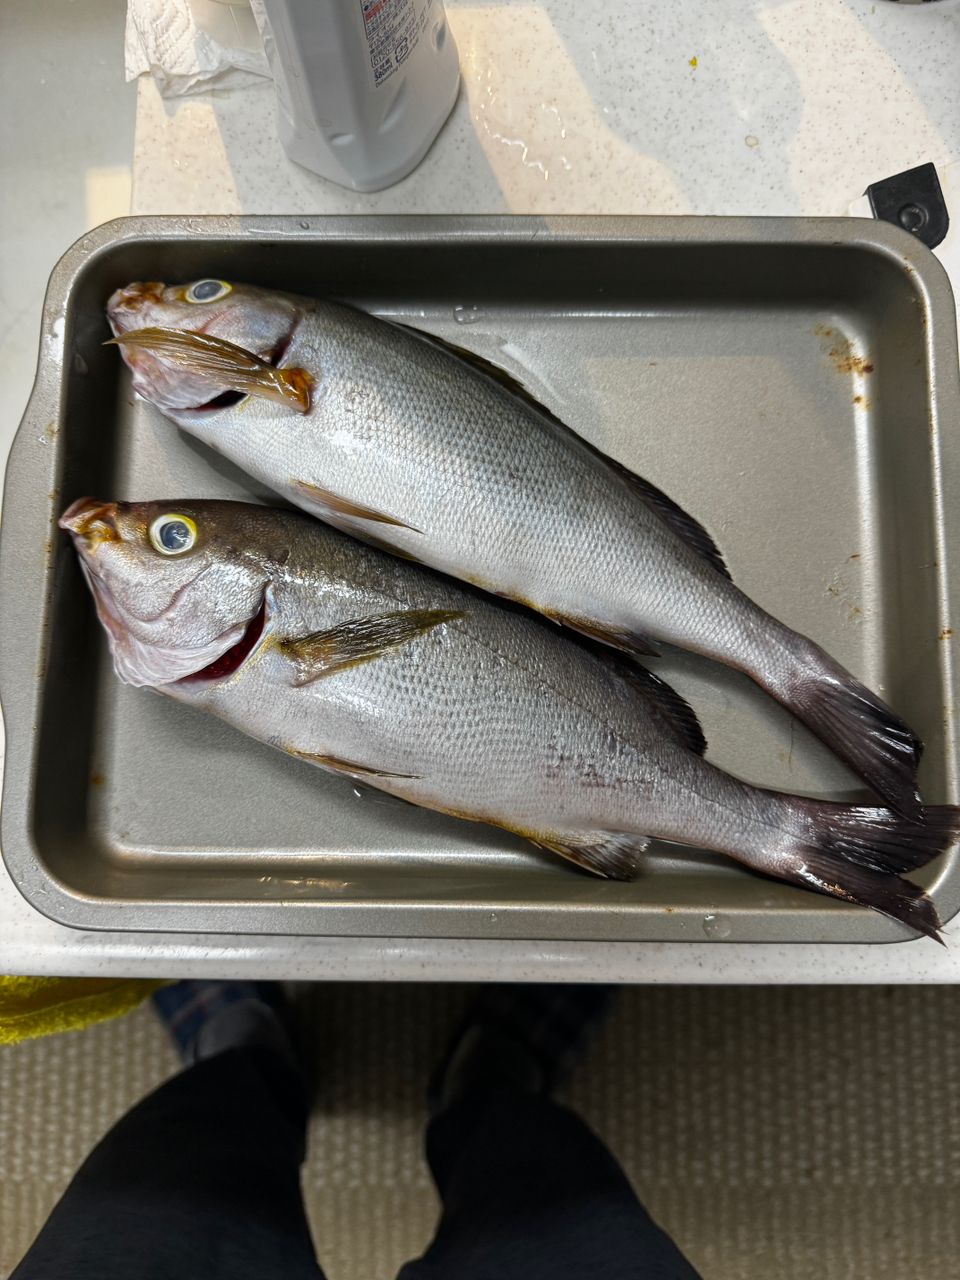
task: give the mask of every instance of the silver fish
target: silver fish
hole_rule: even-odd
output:
[[[228,374],[210,377],[200,357],[192,368],[164,360],[161,346],[123,346],[135,388],[181,426],[306,511],[352,534],[529,606],[569,626],[633,654],[656,653],[659,641],[686,648],[745,672],[802,720],[895,810],[917,820],[921,804],[915,777],[923,743],[898,715],[812,641],[780,623],[735,587],[709,534],[662,492],[601,454],[529,398],[501,372],[422,334],[346,307],[204,279],[186,287],[134,283],[111,296],[107,315],[117,336],[154,326],[228,340],[260,359],[312,378],[310,410],[302,416],[255,393],[244,401]]]
[[[59,524],[71,533],[121,678],[212,712],[243,731],[309,763],[352,776],[418,805],[507,828],[602,876],[635,877],[650,837],[725,853],[758,871],[883,912],[934,938],[940,925],[931,899],[899,874],[921,866],[948,846],[960,827],[960,808],[931,806],[917,825],[884,809],[822,802],[761,790],[731,777],[703,759],[704,739],[691,709],[666,684],[607,650],[592,650],[542,620],[351,539],[300,514],[244,504],[201,500],[126,504],[82,499],[67,509]]]

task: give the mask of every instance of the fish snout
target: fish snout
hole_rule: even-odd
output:
[[[116,524],[117,504],[92,498],[81,498],[74,502],[59,519],[59,526],[72,534],[76,540],[84,542],[87,549],[92,549],[101,542],[118,540],[120,535]]]
[[[162,282],[133,282],[116,290],[109,298],[107,304],[107,313],[112,325],[122,331],[142,324],[141,312],[148,303],[162,303],[165,287]]]

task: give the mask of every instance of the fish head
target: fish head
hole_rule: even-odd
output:
[[[107,636],[117,674],[124,682],[143,687],[167,684],[209,671],[223,675],[239,666],[266,629],[271,571],[267,553],[246,532],[243,517],[241,504],[189,501],[129,503],[83,498],[70,505],[58,522],[71,536]]]
[[[144,328],[172,329],[206,335],[229,342],[277,367],[293,337],[304,310],[295,297],[208,277],[185,285],[166,285],[160,282],[134,282],[116,290],[107,301],[107,316],[114,338]],[[225,385],[218,387],[209,377],[195,374],[149,350],[121,346],[122,356],[132,373],[133,387],[138,393],[167,413],[219,408],[242,398]]]

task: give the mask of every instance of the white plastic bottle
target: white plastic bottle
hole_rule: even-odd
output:
[[[455,103],[459,85],[459,61],[441,0],[251,0],[276,85],[279,137],[290,158],[324,177],[358,191],[377,191],[398,181],[414,169],[426,153]]]

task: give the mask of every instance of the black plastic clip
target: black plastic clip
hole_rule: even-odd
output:
[[[866,192],[874,216],[905,229],[932,249],[942,242],[949,228],[949,216],[935,165],[927,163],[869,185]]]

